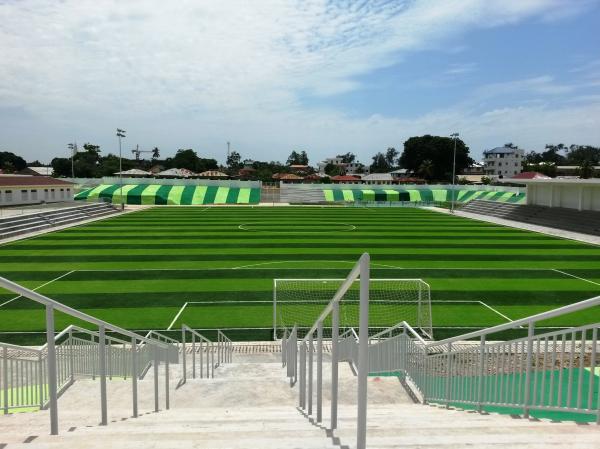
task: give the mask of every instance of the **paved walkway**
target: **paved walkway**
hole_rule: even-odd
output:
[[[574,232],[543,226],[537,225],[511,220],[504,219],[496,217],[455,210],[454,215],[467,218],[501,225],[545,234],[558,237],[574,240],[585,243],[600,245],[600,237],[591,235]],[[435,207],[427,207],[427,209],[442,213],[451,214],[451,212],[447,209]]]

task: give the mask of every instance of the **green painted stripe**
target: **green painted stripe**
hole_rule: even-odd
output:
[[[214,204],[216,195],[217,195],[218,187],[212,186],[208,186],[204,196],[203,203],[204,204]]]
[[[387,195],[388,201],[400,201],[400,192],[396,190],[386,189],[385,191]]]
[[[363,201],[375,201],[375,192],[374,190],[366,189],[367,190],[362,190],[362,193]]]
[[[419,190],[407,190],[407,191],[409,195],[409,200],[414,202],[419,201],[421,201],[421,191]]]
[[[447,190],[443,189],[433,189],[435,190],[431,190],[433,198],[433,201],[436,201],[443,202],[447,200]]]
[[[119,185],[110,185],[105,188],[99,193],[98,198],[103,199],[112,200],[113,194],[118,188],[119,190]]]
[[[259,188],[252,188],[251,190],[249,202],[251,204],[256,204],[260,203],[261,197],[261,189]]]
[[[217,193],[216,193],[214,201],[214,204],[227,204],[227,196],[229,192],[230,188],[228,187],[218,187]]]
[[[110,187],[112,187],[112,185],[106,185],[102,184],[92,189],[88,194],[87,199],[94,199],[99,198],[100,193],[106,189]]]
[[[126,198],[126,204],[137,204],[137,205],[141,204],[142,198],[142,192],[146,189],[147,185],[141,184],[137,185],[127,193]]]
[[[76,200],[83,200],[87,199],[88,195],[92,192],[93,188],[92,188],[81,191],[74,196],[75,201]]]
[[[325,201],[329,202],[333,202],[334,200],[333,190],[329,189],[324,189],[323,192],[325,197]]]
[[[181,197],[183,193],[184,187],[185,186],[179,185],[174,185],[170,191],[167,198],[167,204],[172,205],[180,205],[181,203]]]
[[[130,190],[134,189],[137,185],[132,185],[129,184],[121,186],[117,185],[117,189],[113,192],[112,199],[112,203],[115,204],[120,204],[121,202],[126,203],[127,199],[127,195]]]
[[[157,191],[155,197],[155,204],[160,205],[164,205],[168,204],[168,198],[170,191],[171,190],[173,186],[171,185],[161,185]]]
[[[236,187],[231,187],[228,192],[226,200],[226,204],[237,204],[238,197],[239,195],[239,191],[240,189]]]
[[[343,190],[342,192],[343,196],[343,200],[346,201],[351,202],[355,201],[353,190]]]
[[[188,186],[185,186],[181,196],[180,203],[182,205],[191,205],[195,190],[196,190],[196,186],[190,185],[186,185]]]
[[[334,201],[344,201],[344,198],[342,190],[336,189],[337,190],[333,190]]]
[[[195,205],[199,205],[204,204],[204,200],[207,190],[207,186],[196,186],[193,195],[191,202],[191,204]]]
[[[156,204],[156,197],[157,193],[161,186],[162,185],[152,185],[148,185],[141,193],[141,205],[152,205]]]
[[[249,203],[251,190],[250,188],[240,188],[237,200],[237,204],[247,204]]]

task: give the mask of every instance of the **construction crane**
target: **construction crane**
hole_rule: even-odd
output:
[[[141,150],[139,149],[139,145],[136,145],[136,149],[131,150],[131,152],[136,155],[135,156],[136,160],[139,161],[140,159],[140,154],[143,153],[152,153],[153,157],[153,158],[157,158],[160,156],[158,148],[154,148],[153,150]]]

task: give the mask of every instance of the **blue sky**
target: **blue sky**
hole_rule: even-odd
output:
[[[365,163],[375,153],[393,145],[400,150],[407,137],[428,133],[446,135],[457,130],[477,159],[483,150],[509,141],[528,149],[541,150],[546,143],[600,144],[600,2],[595,0],[456,0],[340,1],[310,0],[298,2],[272,0],[207,2],[181,1],[176,6],[157,0],[141,2],[24,0],[20,2],[0,1],[0,148],[47,162],[55,155],[66,152],[67,142],[97,142],[105,153],[116,151],[115,127],[127,129],[126,149],[160,147],[164,156],[172,155],[178,147],[194,148],[203,156],[223,160],[228,139],[244,158],[284,161],[292,149],[307,149],[312,163],[326,157],[351,150]]]

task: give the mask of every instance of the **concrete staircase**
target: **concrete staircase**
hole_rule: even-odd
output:
[[[104,216],[117,213],[118,209],[107,203],[96,203],[79,206],[62,208],[49,211],[8,217],[0,219],[0,240],[2,239],[39,231],[49,228],[70,224]]]
[[[474,200],[465,205],[460,210],[464,212],[490,216],[510,220],[542,226],[593,235],[600,236],[600,213],[595,211],[579,211],[572,209],[531,205],[522,205],[482,200]]]
[[[347,364],[340,365],[340,391],[339,428],[331,433],[329,429],[329,401],[326,393],[323,408],[324,423],[318,424],[297,408],[297,388],[291,388],[279,361],[279,354],[235,354],[233,363],[216,368],[214,379],[188,379],[187,384],[177,387],[181,374],[181,364],[170,369],[171,387],[171,409],[154,413],[153,386],[153,369],[139,382],[140,418],[131,419],[131,385],[129,380],[114,379],[108,383],[109,426],[99,426],[98,381],[78,380],[59,400],[60,436],[48,436],[48,411],[0,416],[0,448],[58,449],[107,448],[140,449],[200,448],[313,449],[355,447],[356,427],[355,393],[356,385],[354,374]],[[537,422],[498,415],[484,415],[412,403],[396,378],[369,378],[368,448],[543,448],[600,449],[600,430],[599,426],[564,423]],[[164,410],[164,367],[160,367],[160,404]],[[328,363],[324,367],[324,394],[330,390]],[[188,355],[188,376],[192,358]]]

